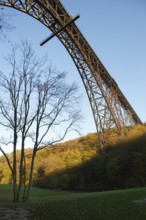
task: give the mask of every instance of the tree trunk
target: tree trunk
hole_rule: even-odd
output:
[[[22,198],[24,202],[26,198],[26,167],[25,154],[24,156],[24,171],[23,175],[24,173],[23,178],[24,178],[23,181],[23,187],[24,187],[23,191],[23,195]]]
[[[22,142],[21,156],[20,162],[19,173],[19,182],[17,194],[17,202],[20,202],[21,198],[20,199],[21,195],[21,191],[23,183],[23,174],[25,171],[24,172],[25,166],[26,165],[23,166],[25,154],[24,156],[24,145]]]
[[[37,151],[36,148],[34,148],[32,157],[30,170],[29,181],[27,192],[27,194],[25,202],[29,200],[30,199],[30,195],[32,186],[33,174],[34,163],[36,152]]]
[[[14,144],[13,159],[13,188],[14,202],[17,202],[17,159],[16,156],[17,158],[16,152],[17,138],[17,134],[15,130],[14,133]]]

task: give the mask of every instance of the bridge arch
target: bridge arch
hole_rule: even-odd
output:
[[[78,28],[75,23],[71,23],[71,24],[58,34],[57,36],[68,52],[77,68],[82,80],[86,90],[92,110],[96,126],[99,136],[100,145],[102,145],[102,141],[105,145],[105,130],[109,130],[112,126],[116,126],[119,133],[121,133],[123,127],[133,124],[142,124],[142,123],[138,116],[123,94],[114,80],[110,75],[93,50],[83,35]],[[27,14],[31,16],[39,21],[48,28],[54,33],[55,33],[72,19],[72,16],[66,11],[64,7],[59,0],[0,0],[0,5],[1,5],[13,8]]]

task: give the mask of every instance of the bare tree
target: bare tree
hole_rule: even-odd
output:
[[[34,164],[36,152],[63,140],[67,133],[71,131],[79,131],[79,121],[81,118],[80,112],[78,108],[79,102],[78,87],[74,83],[70,85],[65,83],[66,73],[64,72],[57,72],[54,68],[46,67],[46,59],[39,59],[34,53],[29,43],[23,41],[21,44],[12,48],[12,52],[8,56],[6,60],[8,64],[8,73],[4,73],[0,70],[0,89],[1,93],[0,100],[0,127],[8,134],[5,138],[1,138],[1,147],[0,149],[6,159],[13,176],[13,185],[14,201],[19,203],[22,199],[25,201],[29,199],[31,190]],[[26,187],[26,173],[25,150],[29,140],[33,148],[32,153],[30,170],[29,175],[29,182]],[[10,162],[5,150],[9,145],[13,145],[13,163]],[[19,166],[19,170],[17,170],[18,165],[17,158],[17,152],[18,146],[21,147],[21,154]]]
[[[14,28],[11,24],[11,20],[14,15],[15,14],[9,13],[11,12],[7,13],[5,12],[4,7],[0,7],[0,40],[4,40],[6,39],[8,40],[7,36],[8,32],[12,31]]]

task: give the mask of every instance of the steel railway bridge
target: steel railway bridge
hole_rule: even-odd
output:
[[[116,127],[119,134],[123,133],[123,128],[133,125],[138,124],[142,124],[140,119],[119,88],[115,81],[110,75],[93,50],[81,32],[76,25],[75,21],[71,22],[72,16],[67,12],[62,4],[59,0],[0,0],[0,5],[7,6],[16,9],[29,15],[36,19],[52,31],[58,38],[64,46],[70,55],[76,66],[80,75],[86,90],[92,110],[98,134],[101,148],[107,144],[107,135],[109,132],[111,127]]]

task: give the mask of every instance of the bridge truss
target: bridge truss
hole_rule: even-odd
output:
[[[51,33],[57,33],[58,38],[64,46],[72,58],[77,68],[82,80],[86,90],[92,110],[98,134],[100,144],[101,148],[107,145],[108,140],[107,136],[109,132],[111,127],[116,127],[119,134],[123,133],[123,130],[125,127],[137,124],[142,124],[140,119],[119,88],[115,81],[110,75],[93,50],[87,41],[74,22],[73,22],[60,32],[58,33],[58,31],[64,26],[71,20],[72,20],[72,16],[67,12],[62,4],[59,0],[0,0],[0,5],[11,7],[27,14],[31,16],[39,21],[48,28],[53,32]]]

